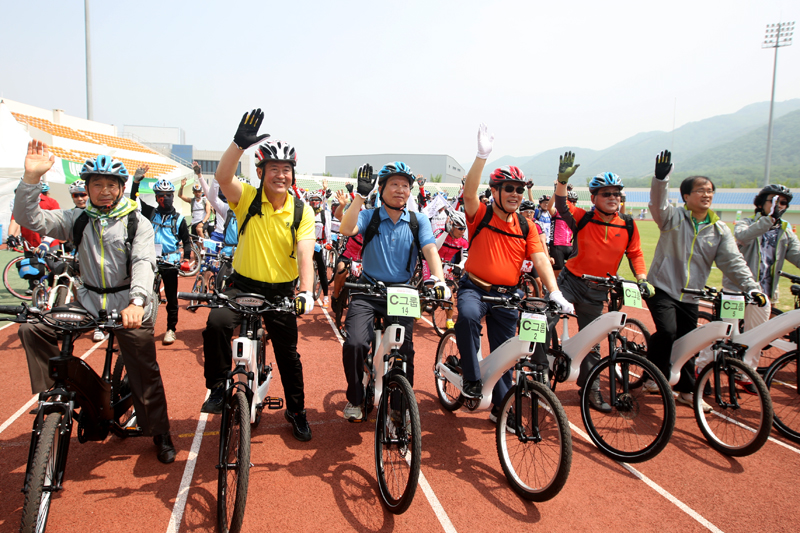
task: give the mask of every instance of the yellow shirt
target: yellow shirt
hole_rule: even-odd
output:
[[[293,249],[291,226],[294,215],[294,197],[288,194],[285,203],[281,209],[275,210],[263,192],[262,200],[261,217],[257,215],[250,218],[244,233],[239,238],[239,242],[233,258],[233,267],[236,272],[246,277],[260,282],[273,283],[282,283],[292,281],[299,277],[297,260],[289,256],[297,257],[295,246]],[[257,189],[249,184],[242,184],[243,190],[239,203],[230,202],[230,206],[236,215],[239,227],[243,224],[250,205],[255,196]],[[305,203],[301,221],[296,234],[296,241],[315,240],[314,215],[311,207]]]

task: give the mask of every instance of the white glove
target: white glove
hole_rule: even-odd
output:
[[[312,293],[308,290],[297,295],[295,302],[295,310],[297,315],[300,315],[310,313],[313,309],[314,305],[314,301]]]
[[[550,300],[554,301],[558,304],[560,308],[563,313],[567,313],[574,314],[575,310],[573,304],[566,300],[560,290],[557,290],[550,293]]]
[[[494,136],[489,132],[485,123],[481,123],[479,127],[478,136],[478,148],[477,157],[483,159],[488,159],[488,158],[492,151],[493,147]]]

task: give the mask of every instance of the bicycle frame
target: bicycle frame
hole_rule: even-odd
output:
[[[257,357],[263,331],[260,327],[254,331],[253,322],[260,325],[259,315],[251,316],[247,313],[242,313],[242,319],[239,337],[233,338],[231,342],[232,356],[235,368],[230,372],[226,389],[239,388],[241,384],[250,406],[250,422],[255,423],[257,415],[257,407],[266,398],[273,375],[271,363],[266,366],[266,379],[258,387],[254,387],[255,374],[258,370]]]
[[[733,328],[733,334],[731,340],[733,343],[747,346],[745,357],[757,357],[762,349],[768,344],[775,346],[779,345],[778,340],[789,346],[787,352],[796,348],[796,344],[780,339],[785,335],[800,327],[800,309],[796,309],[791,311],[784,313],[750,330],[743,333],[739,333],[737,328]]]
[[[405,328],[398,324],[391,324],[382,331],[379,329],[374,329],[375,339],[372,361],[366,363],[370,370],[369,374],[365,372],[363,383],[366,391],[370,381],[373,381],[375,393],[373,400],[373,406],[378,407],[383,391],[383,384],[384,378],[389,372],[389,366],[391,359],[398,355],[402,357],[399,350],[404,341],[405,335]],[[383,372],[376,372],[374,362],[377,360],[383,362]],[[406,366],[404,356],[402,369],[405,374]]]
[[[671,367],[670,374],[668,381],[671,386],[675,386],[680,379],[680,373],[683,366],[687,361],[701,350],[717,342],[729,341],[734,326],[728,322],[714,321],[701,326],[680,338],[675,340],[672,348],[670,360]]]
[[[580,371],[580,367],[583,360],[596,344],[606,340],[610,334],[614,334],[624,327],[627,319],[627,313],[616,311],[612,311],[598,317],[571,338],[568,333],[568,317],[562,317],[563,326],[560,351],[570,359],[569,373],[564,381],[572,382],[577,381]],[[554,362],[557,354],[547,353],[550,370],[554,371]]]

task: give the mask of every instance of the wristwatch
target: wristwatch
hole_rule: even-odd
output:
[[[135,306],[144,307],[144,299],[141,297],[135,297],[130,300],[130,304]]]

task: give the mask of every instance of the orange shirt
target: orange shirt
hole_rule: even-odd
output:
[[[485,227],[480,232],[477,239],[472,243],[464,270],[472,273],[481,279],[494,285],[514,286],[519,283],[521,264],[534,253],[543,251],[539,235],[533,226],[534,222],[529,220],[529,231],[526,240],[503,235]],[[513,215],[510,223],[503,221],[495,212],[489,224],[507,233],[521,236],[522,232],[517,216]],[[468,232],[470,236],[474,235],[479,224],[485,215],[487,206],[481,203],[477,212],[472,219],[467,217]]]
[[[636,224],[633,225],[634,230],[629,244],[625,221],[617,214],[609,223],[619,227],[614,227],[597,224],[589,222],[581,231],[575,233],[575,237],[578,253],[567,261],[566,268],[573,274],[579,277],[584,274],[600,277],[604,277],[609,273],[616,276],[618,268],[627,247],[627,255],[632,265],[635,274],[646,274],[646,267],[640,245],[640,236]],[[576,224],[580,222],[587,210],[569,205],[568,206]],[[600,220],[600,213],[594,212],[594,219]]]

